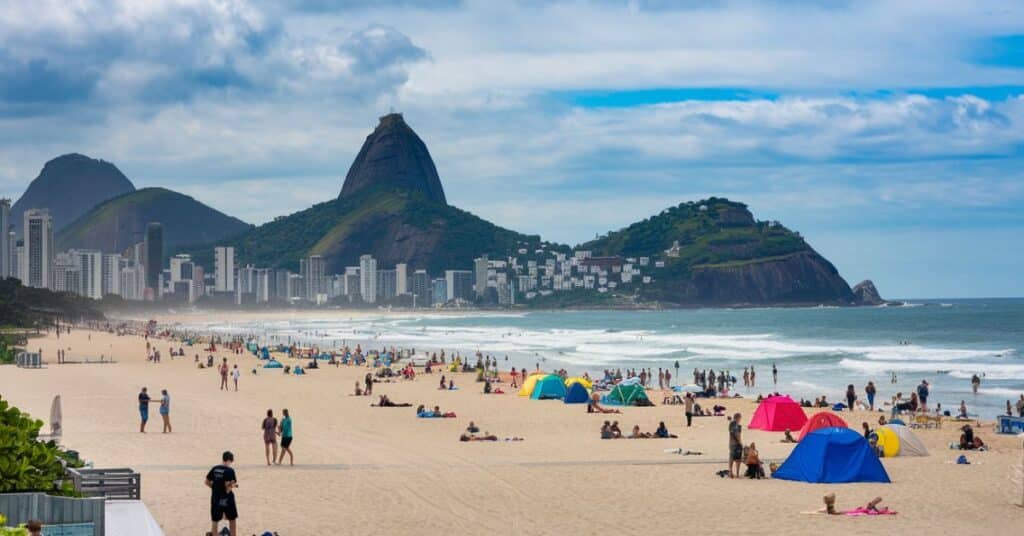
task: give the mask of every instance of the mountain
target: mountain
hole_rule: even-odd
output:
[[[519,248],[536,249],[542,243],[539,237],[520,234],[497,226],[470,213],[432,200],[420,191],[377,187],[323,203],[257,227],[229,244],[236,246],[236,255],[245,262],[259,266],[297,269],[299,259],[309,255],[322,255],[327,259],[327,273],[342,273],[345,266],[358,265],[360,255],[371,254],[381,268],[391,268],[397,263],[408,263],[410,268],[426,269],[435,276],[446,269],[470,269],[474,258],[484,254],[502,257]]]
[[[812,249],[800,235],[775,222],[756,221],[746,205],[720,198],[712,198],[702,201],[684,203],[590,242],[580,245],[578,249],[591,250],[594,255],[631,257],[658,256],[666,261],[662,272],[657,272],[652,283],[639,289],[641,299],[688,305],[820,304],[850,304],[856,302],[851,289],[832,264]]]
[[[241,234],[251,227],[246,223],[215,210],[186,195],[162,188],[144,188],[103,202],[78,219],[66,226],[56,237],[57,251],[71,248],[98,249],[107,252],[117,252],[143,240],[146,225],[150,222],[159,222],[163,225],[165,251],[172,252],[176,248],[189,245],[210,243]]]
[[[405,190],[419,192],[432,202],[446,205],[446,200],[438,173],[426,145],[405,121],[401,114],[391,113],[380,118],[378,126],[367,138],[348,172],[340,194],[341,198],[352,197],[364,191],[380,188]]]
[[[852,291],[857,302],[864,305],[881,305],[887,302],[881,298],[880,294],[872,280],[864,280],[853,287]]]
[[[35,208],[50,208],[55,233],[104,201],[135,190],[134,185],[117,167],[108,162],[91,158],[80,154],[73,153],[57,157],[47,162],[39,174],[29,185],[26,191],[13,205],[11,220],[20,236],[24,211]]]

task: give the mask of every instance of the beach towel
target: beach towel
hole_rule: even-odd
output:
[[[892,511],[887,508],[883,508],[879,510],[875,509],[869,509],[865,507],[860,507],[852,510],[844,511],[843,514],[849,516],[866,516],[889,515],[896,515],[897,511]]]

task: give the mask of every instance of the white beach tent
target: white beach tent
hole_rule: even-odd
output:
[[[899,451],[897,456],[928,456],[929,454],[926,447],[916,435],[907,426],[896,424],[888,424],[884,426],[895,433],[899,439]]]

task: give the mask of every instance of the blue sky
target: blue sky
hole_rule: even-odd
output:
[[[17,198],[48,158],[74,151],[115,162],[138,186],[169,186],[255,224],[335,196],[363,138],[390,107],[402,111],[431,149],[450,202],[507,227],[567,243],[581,242],[681,202],[718,194],[746,202],[760,219],[776,219],[801,232],[852,283],[871,277],[887,297],[1023,296],[1024,288],[1024,57],[1024,5],[1010,1],[651,1],[583,0],[459,1],[189,0],[147,1],[11,2],[0,14],[0,196]]]

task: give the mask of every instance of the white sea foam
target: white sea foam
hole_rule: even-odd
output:
[[[962,363],[952,363],[941,361],[926,362],[916,361],[911,362],[903,361],[866,361],[846,358],[839,361],[839,366],[851,370],[867,374],[884,374],[892,371],[903,372],[918,372],[947,374],[954,378],[969,379],[975,374],[984,374],[987,379],[1019,379],[1024,378],[1024,364]]]

